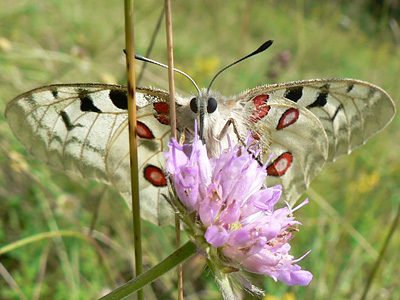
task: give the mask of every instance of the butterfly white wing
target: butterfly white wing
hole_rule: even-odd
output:
[[[168,143],[170,139],[169,114],[169,106],[166,100],[168,95],[161,91],[147,90],[144,94],[147,98],[146,103],[150,103],[139,109],[137,114],[138,122],[137,129],[138,141],[139,175],[141,210],[141,214],[143,218],[157,225],[173,224],[173,215],[170,206],[161,194],[167,195],[167,182],[164,174],[165,160],[163,153],[168,151]],[[131,197],[130,169],[129,160],[129,146],[128,142],[129,138],[128,124],[126,121],[124,124],[113,137],[111,141],[105,158],[108,175],[112,183],[118,190],[130,205]],[[163,97],[160,100],[160,92]],[[136,96],[140,95],[140,91]]]
[[[49,165],[75,173],[86,179],[92,179],[114,185],[121,193],[130,206],[130,180],[126,88],[118,85],[92,84],[64,84],[42,87],[28,92],[17,97],[8,104],[6,111],[7,120],[13,132],[30,153]],[[148,89],[139,89],[137,93],[138,111],[138,154],[139,158],[141,207],[143,217],[156,224],[160,222],[165,223],[171,216],[168,205],[165,201],[160,201],[159,193],[166,192],[166,182],[160,166],[166,165],[162,151],[166,151],[169,137],[169,127],[165,114],[158,112],[156,108],[168,100],[168,96],[165,92]]]
[[[270,186],[279,184],[283,186],[284,199],[292,203],[305,191],[312,180],[320,171],[325,163],[328,156],[328,138],[319,119],[315,115],[305,108],[285,98],[271,94],[265,93],[259,93],[256,95],[250,94],[243,100],[245,104],[245,111],[249,112],[249,120],[247,129],[252,131],[254,138],[260,143],[263,150],[264,162],[270,159],[269,154],[273,155],[267,168],[268,176],[265,185]]]
[[[208,148],[218,143],[215,139],[229,119],[235,120],[241,138],[251,129],[254,137],[260,141],[263,148],[265,162],[273,154],[273,160],[269,163],[267,185],[282,184],[286,200],[293,204],[298,199],[321,169],[326,161],[330,161],[364,143],[369,137],[383,129],[394,117],[395,109],[392,99],[380,88],[365,82],[349,79],[333,79],[329,80],[311,80],[264,86],[247,91],[238,97],[220,103],[220,109],[210,116],[207,137]],[[16,98],[7,106],[6,113],[7,119],[14,133],[31,153],[50,165],[77,173],[84,178],[93,179],[115,185],[130,205],[130,182],[126,91],[124,86],[97,84],[49,85],[26,93]],[[172,220],[168,205],[160,195],[166,192],[166,180],[162,170],[166,160],[161,152],[166,151],[169,138],[169,122],[168,93],[151,89],[139,89],[137,93],[138,109],[138,140],[140,189],[142,217],[156,224],[164,224]],[[182,102],[179,111],[181,130],[191,127],[196,117],[190,110],[189,100],[179,98]],[[207,95],[202,96],[207,102]]]
[[[365,143],[367,139],[384,128],[394,118],[395,108],[393,101],[387,93],[380,88],[366,82],[350,79],[317,79],[264,86],[248,91],[240,97],[252,107],[256,107],[254,100],[259,95],[268,95],[268,99],[265,105],[271,105],[270,111],[257,122],[250,122],[250,129],[262,136],[267,130],[270,145],[266,149],[275,155],[269,167],[270,175],[267,180],[267,184],[282,184],[286,198],[292,205],[307,188],[312,179],[318,174],[326,160],[331,161],[344,154],[348,154],[357,147]],[[314,134],[322,124],[322,130],[328,139],[328,155],[324,158],[320,150],[325,148],[321,145],[327,140],[320,134]],[[272,110],[273,105],[283,106],[283,104],[287,105],[288,109]],[[319,123],[314,119],[319,119]]]

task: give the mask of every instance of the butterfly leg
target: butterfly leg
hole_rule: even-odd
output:
[[[191,142],[189,141],[187,141],[186,138],[187,136],[191,137],[195,135],[195,131],[192,129],[188,127],[184,126],[185,127],[180,128],[178,132],[179,136],[179,144],[182,145],[186,142],[189,143]]]
[[[242,138],[237,129],[237,127],[234,119],[232,118],[230,118],[225,124],[223,128],[217,138],[219,140],[220,140],[226,135],[230,125],[234,126],[233,127],[234,132],[236,135],[239,142],[243,145],[245,145],[245,143]]]
[[[219,140],[225,136],[227,132],[230,125],[232,125],[236,136],[237,136],[238,140],[241,144],[245,146],[246,144],[245,142],[240,135],[235,122],[234,119],[230,118],[226,123],[222,130],[221,131],[218,137]],[[260,166],[263,166],[263,162],[261,160],[260,156],[256,157],[255,157],[253,153],[252,154],[254,159],[258,162]],[[250,150],[249,153],[251,153]]]
[[[183,131],[182,129],[182,133],[180,134],[179,143],[181,145],[183,145],[185,141],[186,137],[186,132],[185,134],[186,130],[186,126]]]

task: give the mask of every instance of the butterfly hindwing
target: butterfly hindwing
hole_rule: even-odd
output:
[[[141,215],[147,220],[155,224],[165,224],[173,222],[170,206],[167,201],[163,198],[162,194],[168,195],[167,186],[167,182],[164,173],[165,159],[163,152],[168,151],[168,142],[170,137],[169,114],[169,104],[166,102],[168,95],[161,91],[142,89],[137,92],[137,97],[145,96],[144,106],[139,107],[137,114],[138,122],[137,126],[138,144],[138,160],[140,191],[141,209]],[[127,128],[128,124],[125,122],[124,127],[119,129],[118,133],[114,135],[107,150],[106,159],[107,172],[112,183],[123,196],[130,206],[131,196],[130,170],[129,155],[129,133]],[[142,99],[138,99],[139,106]]]
[[[295,202],[298,198],[307,188],[312,179],[318,174],[325,163],[328,153],[328,139],[321,123],[317,117],[308,110],[301,106],[291,101],[277,95],[264,93],[262,94],[255,94],[250,92],[243,101],[246,102],[245,110],[251,112],[249,119],[250,120],[248,129],[252,132],[255,139],[260,142],[263,149],[264,159],[264,163],[270,159],[268,164],[267,171],[269,175],[266,181],[267,186],[280,184],[283,186],[284,194],[286,201]],[[272,154],[272,159],[268,156]]]
[[[7,120],[13,132],[30,153],[51,166],[75,173],[86,179],[92,179],[114,185],[121,193],[130,206],[130,183],[128,129],[126,88],[118,85],[94,84],[61,84],[42,87],[20,95],[9,103],[6,110]],[[168,204],[163,200],[164,206],[159,208],[160,192],[166,193],[166,181],[161,166],[165,164],[162,152],[167,150],[167,142],[169,138],[169,124],[157,110],[157,103],[166,103],[168,96],[165,92],[149,89],[138,89],[136,94],[138,107],[138,132],[139,176],[140,191],[142,200],[141,204],[143,217],[157,224],[165,221],[168,208],[164,209]],[[163,124],[157,119],[162,119]]]

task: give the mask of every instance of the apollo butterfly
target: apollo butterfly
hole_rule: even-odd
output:
[[[341,155],[348,154],[390,123],[395,113],[394,102],[384,90],[367,82],[351,79],[316,79],[261,86],[248,90],[236,96],[227,97],[209,89],[198,90],[197,96],[187,98],[176,95],[176,101],[178,130],[189,140],[193,137],[194,120],[199,120],[202,138],[206,143],[209,155],[218,155],[221,147],[227,146],[225,135],[229,135],[234,142],[244,140],[249,130],[262,147],[265,162],[272,153],[273,157],[267,166],[268,176],[266,182],[268,186],[279,184],[283,185],[284,197],[292,205],[299,198],[327,161],[333,161]],[[102,84],[56,84],[35,89],[18,96],[9,103],[6,109],[7,120],[13,132],[29,152],[49,165],[79,174],[83,178],[92,179],[110,184],[116,187],[129,204],[131,191],[130,184],[127,103],[127,95],[125,86]],[[156,224],[168,223],[172,215],[168,204],[161,195],[167,193],[167,181],[164,173],[165,159],[163,153],[167,151],[170,137],[169,95],[165,91],[147,88],[138,88],[136,92],[138,124],[137,130],[140,179],[141,213],[144,218]]]

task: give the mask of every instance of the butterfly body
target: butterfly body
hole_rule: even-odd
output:
[[[193,97],[177,97],[177,110],[178,130],[181,133],[185,132],[185,139],[186,143],[190,143],[193,139],[195,119],[197,121],[199,134],[202,139],[207,145],[207,149],[209,157],[219,155],[221,150],[227,147],[227,139],[223,138],[228,134],[235,141],[237,137],[233,130],[233,126],[226,126],[230,119],[235,118],[239,124],[242,124],[242,116],[237,114],[242,108],[238,102],[228,98],[216,92],[202,89],[200,94]]]
[[[395,106],[389,95],[378,87],[362,81],[350,79],[318,79],[263,86],[245,91],[237,96],[226,97],[216,92],[202,89],[196,97],[176,97],[178,131],[185,134],[186,142],[190,142],[194,131],[194,121],[197,120],[201,137],[206,144],[210,156],[218,155],[227,145],[226,134],[235,142],[243,141],[249,130],[262,147],[264,162],[273,154],[273,158],[267,167],[268,175],[266,182],[268,186],[279,184],[283,186],[284,198],[292,204],[299,198],[327,161],[331,161],[361,145],[371,136],[384,128],[392,119],[395,113]],[[93,179],[111,184],[116,187],[129,204],[130,184],[127,107],[126,87],[117,85],[95,84],[61,84],[42,87],[20,95],[9,103],[6,110],[6,116],[12,130],[29,152],[50,165],[76,173],[84,178]],[[169,96],[165,91],[147,88],[138,88],[136,95],[138,110],[138,125],[137,129],[139,161],[141,206],[143,217],[154,223],[167,223],[172,220],[168,205],[161,195],[166,192],[167,183],[163,169],[165,162],[163,152],[167,152],[170,135]]]

